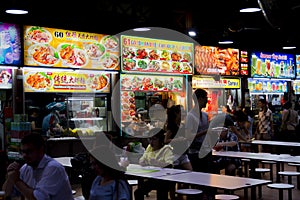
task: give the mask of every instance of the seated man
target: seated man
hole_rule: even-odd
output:
[[[240,151],[238,140],[238,138],[233,132],[229,131],[229,129],[225,127],[223,127],[221,131],[219,139],[217,143],[214,148],[217,151],[221,151],[219,150],[226,151]],[[241,161],[237,158],[233,158],[221,157],[214,161],[219,169],[219,170],[224,169],[225,169],[225,174],[228,175],[236,175],[236,169],[241,165]]]

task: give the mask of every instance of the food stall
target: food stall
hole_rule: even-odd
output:
[[[292,85],[295,95],[296,95],[295,99],[296,103],[298,101],[300,101],[300,55],[296,55],[296,78],[293,82],[293,85]]]
[[[7,149],[11,143],[11,136],[10,131],[11,123],[13,120],[13,115],[16,110],[16,95],[18,88],[14,86],[16,86],[16,70],[21,64],[21,45],[20,26],[15,24],[5,23],[1,23],[0,26],[0,110],[1,114],[0,133],[0,150],[7,150]]]
[[[269,102],[269,106],[273,112],[274,124],[279,126],[281,122],[281,116],[282,106],[285,101],[287,101],[287,96],[291,84],[291,80],[295,78],[295,69],[294,56],[293,54],[277,53],[268,53],[259,51],[251,52],[250,58],[251,72],[251,78],[248,79],[248,88],[250,92],[251,100],[251,106],[255,113],[258,113],[257,106],[257,102],[260,98],[264,98]]]
[[[34,26],[24,26],[24,53],[23,84],[25,96],[25,112],[29,113],[32,107],[38,108],[40,117],[42,118],[52,111],[46,108],[46,105],[53,103],[61,103],[65,105],[65,109],[61,110],[58,115],[63,123],[61,125],[63,129],[58,133],[45,134],[51,137],[82,137],[92,137],[105,131],[111,131],[114,123],[111,114],[110,100],[112,88],[120,69],[119,60],[119,42],[117,37],[101,34]]]
[[[166,120],[166,108],[176,104],[181,104],[186,111],[187,107],[187,76],[193,74],[193,43],[189,42],[183,42],[132,36],[121,35],[121,65],[122,73],[120,76],[120,83],[121,93],[120,97],[121,105],[121,131],[127,135],[136,136],[148,136],[147,133],[152,127],[159,127],[163,128]]]
[[[241,104],[241,81],[239,76],[240,74],[239,58],[240,53],[238,49],[234,49],[230,48],[223,49],[218,47],[195,45],[195,74],[192,79],[192,83],[193,89],[200,88],[207,89],[209,101],[206,110],[208,113],[210,118],[216,115],[220,111],[222,106],[227,105],[232,109],[236,107]],[[247,69],[243,69],[244,75],[247,75]]]

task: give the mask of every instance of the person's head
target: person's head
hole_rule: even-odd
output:
[[[292,108],[292,103],[289,101],[287,101],[283,106],[284,109],[288,109]]]
[[[248,117],[246,113],[241,110],[236,111],[234,114],[234,118],[235,116],[236,121],[240,127],[245,127],[247,120],[248,122]]]
[[[258,106],[259,108],[263,108],[267,106],[267,101],[264,99],[259,99],[258,102]]]
[[[197,89],[194,92],[195,97],[194,98],[196,97],[195,104],[198,104],[199,105],[199,109],[205,108],[208,102],[208,98],[207,94],[208,95],[206,91],[203,89],[199,89],[201,88]]]
[[[167,119],[168,125],[172,125],[172,126],[177,124],[178,126],[181,122],[181,105],[175,105],[171,106],[171,107],[167,109]]]
[[[44,139],[40,134],[32,133],[33,134],[26,135],[21,141],[21,151],[24,161],[29,165],[35,168],[35,166],[36,168],[43,157],[45,153],[45,143]]]
[[[220,133],[220,139],[226,139],[227,137],[228,132],[228,128],[224,127],[223,127]]]
[[[163,147],[164,145],[165,131],[163,129],[159,128],[153,128],[155,129],[151,129],[149,132],[150,137],[148,139],[149,143],[154,150],[157,150]]]
[[[104,145],[99,145],[89,152],[90,156],[90,163],[96,174],[103,177],[113,177],[111,178],[116,179],[121,178],[119,177],[125,173],[118,163],[117,159],[114,153],[110,150],[108,146]]]

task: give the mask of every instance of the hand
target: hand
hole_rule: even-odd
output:
[[[14,171],[18,171],[20,168],[21,167],[19,163],[15,161],[14,162],[10,164],[7,168],[7,172]]]
[[[15,184],[16,181],[19,180],[19,175],[20,175],[18,170],[12,170],[11,172],[10,170],[7,174],[7,179],[11,181],[11,182]]]
[[[221,143],[217,143],[214,147],[213,149],[217,151],[219,151],[223,149],[223,145]]]

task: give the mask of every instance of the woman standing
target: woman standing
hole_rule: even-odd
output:
[[[281,130],[282,138],[284,138],[287,140],[285,141],[293,142],[297,141],[296,130],[296,128],[299,122],[298,119],[298,115],[297,111],[293,110],[292,107],[292,103],[289,101],[283,105],[283,107],[284,109],[282,113],[282,121]]]

